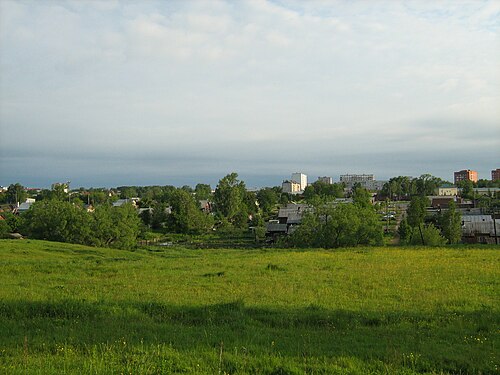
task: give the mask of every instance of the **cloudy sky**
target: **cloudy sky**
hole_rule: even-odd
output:
[[[236,171],[248,186],[275,186],[298,170],[310,175],[310,181],[325,175],[338,180],[343,173],[374,173],[379,180],[399,175],[432,174],[451,181],[454,171],[467,168],[477,170],[481,178],[490,178],[491,169],[500,168],[500,1],[263,1],[0,1],[0,186],[20,181],[23,185],[45,187],[56,181],[72,181],[72,187],[166,184],[178,185],[215,182],[229,172]]]

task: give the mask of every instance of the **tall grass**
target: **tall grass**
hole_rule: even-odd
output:
[[[192,373],[197,374],[284,374],[449,373],[498,374],[500,253],[493,248],[450,248],[428,249],[361,248],[330,251],[250,250],[199,250],[172,248],[133,252],[37,241],[0,241],[0,373],[39,374],[53,373],[136,374]]]

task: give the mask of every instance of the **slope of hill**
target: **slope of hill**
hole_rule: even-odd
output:
[[[1,240],[0,245],[0,373],[100,373],[278,374],[413,373],[498,373],[499,309],[500,252],[492,248],[359,248],[330,251],[250,250],[191,250],[179,248],[133,251],[103,249],[34,240],[15,241]]]

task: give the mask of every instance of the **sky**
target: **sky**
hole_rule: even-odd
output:
[[[71,187],[111,187],[123,185],[192,185],[208,182],[214,187],[219,179],[233,171],[251,187],[277,186],[294,172],[305,172],[312,183],[319,176],[331,176],[337,182],[341,173],[369,173],[381,180],[400,175],[415,176],[427,173],[452,181],[454,170],[477,169],[480,178],[490,179],[492,169],[500,168],[500,1],[396,1],[293,1],[238,0],[234,1],[16,1],[0,0],[0,186],[18,182],[30,187],[48,187],[53,182],[71,181]]]

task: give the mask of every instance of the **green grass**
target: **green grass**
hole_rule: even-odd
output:
[[[199,250],[179,248],[161,248],[133,252],[30,240],[22,241],[2,240],[0,246],[0,373],[25,374],[69,373],[74,374],[162,374],[175,373],[198,374],[414,374],[418,373],[449,374],[499,374],[500,317],[499,310],[500,252],[493,247],[421,248],[361,248],[330,251],[253,250],[249,249]]]

